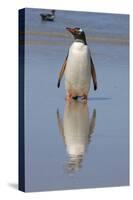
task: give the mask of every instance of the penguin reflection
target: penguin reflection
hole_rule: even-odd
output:
[[[91,136],[93,132],[95,127],[96,115],[96,111],[94,108],[92,116],[90,119],[89,114],[88,105],[77,101],[72,101],[71,103],[67,102],[66,103],[64,113],[64,119],[62,120],[59,112],[57,109],[57,118],[59,130],[63,137],[63,140],[66,146],[66,150],[69,156],[69,160],[67,164],[67,169],[69,173],[74,172],[78,170],[82,167],[82,163],[84,155],[87,149],[87,147],[91,140]]]

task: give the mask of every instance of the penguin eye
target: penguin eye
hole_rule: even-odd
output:
[[[77,31],[79,35],[82,34],[83,30],[80,28],[78,28]]]
[[[79,31],[80,33],[84,31],[80,28]]]
[[[76,30],[77,34],[81,34],[83,31],[81,28],[77,27],[75,27],[75,32]]]

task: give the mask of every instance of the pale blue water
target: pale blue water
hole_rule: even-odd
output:
[[[124,15],[116,14],[115,15],[111,14],[102,14],[87,12],[77,12],[69,11],[69,15],[67,11],[56,11],[56,17],[54,23],[52,22],[42,22],[40,19],[40,13],[49,13],[50,11],[38,9],[33,9],[31,10],[30,11],[31,18],[30,25],[32,30],[36,31],[59,32],[64,33],[64,28],[69,26],[80,27],[88,34],[86,35],[97,36],[103,36],[103,35],[107,37],[124,37],[128,38],[129,17],[128,15]]]
[[[62,189],[102,187],[129,185],[129,113],[128,109],[129,103],[129,63],[128,59],[129,53],[128,39],[129,19],[129,15],[119,15],[78,12],[56,11],[56,18],[54,22],[42,22],[40,16],[40,12],[46,12],[41,9],[26,9],[26,44],[25,51],[26,55],[25,60],[25,131],[25,150],[26,187],[26,191],[40,191]],[[67,106],[65,99],[64,84],[62,80],[60,89],[56,88],[57,83],[58,73],[63,62],[69,47],[73,40],[70,34],[66,32],[65,27],[78,26],[85,30],[95,65],[98,79],[98,90],[94,92],[92,84],[88,104],[83,106],[81,103],[74,103],[70,106]],[[74,150],[75,156],[70,155]],[[69,128],[74,130],[70,132]]]

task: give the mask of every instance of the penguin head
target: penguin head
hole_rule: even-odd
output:
[[[68,30],[73,36],[75,40],[78,39],[83,40],[85,44],[87,44],[86,41],[85,33],[82,29],[78,27],[72,28],[67,27],[66,30]]]
[[[51,12],[54,16],[55,13],[55,10],[51,10]]]

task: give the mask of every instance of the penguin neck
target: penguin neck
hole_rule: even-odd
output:
[[[85,44],[83,45],[87,45],[87,43],[81,39],[75,39],[74,43],[75,42],[79,42]]]
[[[55,16],[55,12],[52,12],[51,15],[54,16]]]
[[[80,42],[86,45],[87,45],[87,43],[85,35],[82,35],[82,37],[77,37],[75,38],[75,42]]]

